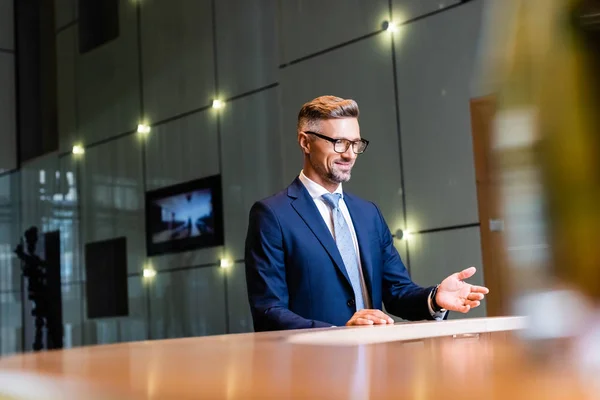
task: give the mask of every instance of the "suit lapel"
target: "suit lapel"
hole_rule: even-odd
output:
[[[371,249],[369,246],[369,240],[367,228],[369,223],[365,219],[365,213],[360,208],[352,196],[344,193],[344,201],[349,211],[357,238],[361,257],[361,261],[365,275],[365,279],[369,294],[372,298],[372,282],[373,270],[371,253]]]
[[[335,265],[345,278],[349,285],[351,285],[350,280],[335,241],[317,208],[308,192],[297,177],[288,189],[288,195],[296,200],[291,201],[292,206],[307,225],[323,246],[333,260]]]

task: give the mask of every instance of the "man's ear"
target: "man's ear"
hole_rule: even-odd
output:
[[[305,155],[310,153],[310,140],[308,137],[308,135],[302,132],[298,132],[298,141],[302,151]]]

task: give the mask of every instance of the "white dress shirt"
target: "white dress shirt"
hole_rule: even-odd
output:
[[[330,207],[325,201],[322,196],[330,192],[319,184],[311,180],[301,171],[299,177],[300,180],[306,188],[318,209],[331,234],[335,239],[332,211]],[[372,302],[367,289],[363,273],[358,242],[352,220],[345,202],[341,183],[333,193],[339,193],[341,196],[338,206],[349,228],[354,246],[358,264],[361,287],[365,308],[369,309],[372,308]]]
[[[322,195],[330,192],[319,184],[306,177],[302,170],[299,175],[299,179],[303,184],[309,193],[319,211],[331,234],[335,237],[333,223],[332,210],[322,197]],[[333,193],[341,193],[341,198],[339,202],[339,207],[349,227],[356,252],[361,281],[362,290],[366,308],[372,308],[372,303],[368,293],[363,275],[358,242],[352,220],[344,200],[344,196],[341,182],[338,187]],[[429,295],[428,302],[429,310],[432,316],[438,320],[443,319],[446,312],[445,310],[437,313],[433,311],[431,297]]]
[[[300,180],[304,185],[311,196],[321,215],[329,229],[330,232],[335,238],[332,211],[330,207],[322,197],[325,194],[331,193],[329,191],[317,183],[311,180],[301,171],[299,177]],[[358,260],[359,265],[362,269],[360,258],[360,255],[358,243],[353,223],[346,204],[345,203],[342,189],[342,185],[341,183],[333,193],[339,193],[341,196],[338,206],[349,227]]]

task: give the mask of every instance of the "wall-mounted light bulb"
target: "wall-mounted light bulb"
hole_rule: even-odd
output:
[[[390,21],[385,21],[383,25],[385,30],[386,30],[391,33],[397,32],[399,28],[397,23]]]
[[[139,134],[146,135],[151,132],[151,128],[149,125],[142,123],[140,124],[138,124],[137,131]]]
[[[147,278],[152,278],[156,276],[156,271],[150,267],[147,267],[143,269],[143,277],[149,279]]]
[[[83,146],[81,145],[74,145],[72,149],[72,153],[75,155],[81,155],[85,153],[85,150]]]
[[[396,239],[401,240],[409,240],[414,237],[414,234],[409,230],[402,230],[400,229],[396,231],[395,235],[394,235]]]
[[[223,268],[228,268],[232,266],[233,264],[233,262],[229,259],[221,259],[220,262],[220,267]]]
[[[219,109],[224,107],[224,103],[223,101],[218,99],[214,99],[212,103],[212,107],[216,109]]]

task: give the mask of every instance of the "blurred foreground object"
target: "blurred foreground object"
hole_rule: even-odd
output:
[[[529,325],[522,337],[531,341],[530,349],[543,353],[551,348],[545,345],[550,341],[556,355],[556,340],[569,339],[566,348],[575,349],[585,342],[586,366],[600,367],[600,268],[600,0],[499,0],[490,5],[482,56],[484,79],[495,95],[494,131],[491,147],[501,194],[501,207],[505,223],[505,252],[511,313],[529,316]]]

